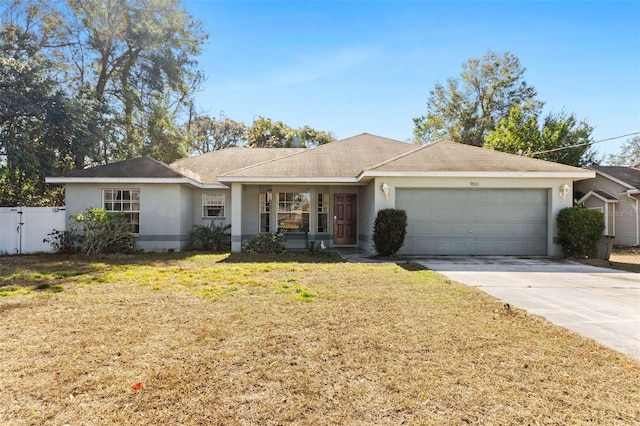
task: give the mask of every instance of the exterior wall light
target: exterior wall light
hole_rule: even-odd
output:
[[[390,187],[388,184],[384,183],[381,185],[381,189],[384,194],[386,199],[388,200],[388,198]]]
[[[571,187],[566,183],[564,183],[560,188],[560,195],[563,199],[564,200],[571,190]]]

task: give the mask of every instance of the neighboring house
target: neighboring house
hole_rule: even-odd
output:
[[[66,213],[72,215],[93,206],[129,213],[139,248],[147,250],[181,250],[193,225],[205,224],[216,218],[231,225],[232,252],[241,251],[241,243],[257,233],[284,232],[288,248],[305,248],[310,241],[323,242],[326,247],[356,247],[373,252],[372,231],[377,211],[384,208],[399,208],[407,211],[409,223],[402,254],[445,255],[561,255],[557,240],[556,217],[559,210],[572,205],[571,189],[574,181],[595,177],[592,171],[445,141],[419,146],[368,134],[363,134],[310,149],[277,149],[231,148],[179,160],[170,165],[145,157],[47,178],[47,182],[66,185]]]
[[[605,216],[605,235],[615,236],[613,243],[617,245],[630,246],[638,246],[640,242],[640,225],[638,213],[638,206],[640,194],[640,169],[634,167],[612,166],[595,166],[591,168],[596,172],[595,178],[582,181],[576,184],[575,189],[580,195],[578,202],[586,207],[600,210]]]

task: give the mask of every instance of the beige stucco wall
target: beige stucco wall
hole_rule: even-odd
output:
[[[70,216],[81,212],[89,208],[102,208],[102,189],[140,189],[140,232],[136,239],[137,248],[147,251],[157,251],[178,250],[182,249],[187,240],[189,231],[191,227],[190,219],[192,215],[192,189],[186,186],[174,184],[134,184],[130,183],[116,184],[85,184],[75,183],[66,185],[66,212],[67,224]]]
[[[373,253],[372,237],[374,220],[379,209],[395,207],[395,193],[398,188],[525,188],[548,190],[548,200],[547,251],[549,256],[560,256],[561,252],[559,245],[555,244],[557,236],[556,216],[561,209],[573,205],[571,193],[563,198],[560,194],[560,187],[566,183],[572,185],[571,180],[566,179],[534,178],[475,178],[471,179],[462,177],[420,178],[386,177],[388,178],[377,178],[364,185],[336,185],[332,186],[316,185],[270,185],[266,186],[250,185],[242,185],[242,239],[258,233],[258,193],[270,189],[274,195],[274,205],[272,206],[271,227],[275,231],[277,227],[276,218],[277,192],[309,192],[311,196],[311,212],[316,212],[317,192],[330,193],[330,205],[329,218],[332,223],[333,214],[333,194],[338,193],[358,193],[358,247]],[[332,228],[330,223],[331,235],[315,235],[316,223],[316,215],[310,214],[309,241],[322,239],[327,247],[333,247]],[[389,184],[389,194],[386,198],[381,189],[383,183]],[[305,245],[295,244],[298,249]]]
[[[393,207],[385,198],[380,188],[380,183],[373,180],[360,190],[359,217],[360,217],[359,232],[359,247],[364,250],[373,254],[375,251],[373,243],[373,228],[378,209],[389,208]],[[371,206],[377,206],[374,208]]]
[[[576,183],[576,189],[585,194],[592,190],[595,191],[604,191],[617,197],[619,201],[615,206],[615,213],[612,222],[615,221],[613,228],[614,240],[615,245],[634,246],[639,244],[638,237],[640,223],[638,215],[636,198],[627,196],[626,192],[627,188],[601,175],[597,175],[596,178],[582,181]]]
[[[140,234],[137,241],[139,248],[150,251],[179,250],[183,248],[194,224],[208,224],[209,220],[202,217],[202,193],[225,193],[225,211],[224,224],[237,221],[241,224],[240,229],[232,229],[232,241],[236,241],[235,250],[240,249],[238,242],[259,232],[258,194],[270,188],[274,195],[270,227],[275,231],[277,227],[277,192],[309,192],[311,196],[310,231],[306,241],[291,241],[289,245],[295,248],[304,248],[307,241],[323,241],[327,247],[333,247],[333,195],[337,193],[356,193],[358,197],[358,247],[373,252],[372,240],[373,224],[378,210],[395,207],[395,193],[398,188],[547,188],[549,196],[548,255],[561,255],[560,247],[554,243],[557,232],[555,217],[561,208],[572,206],[571,194],[563,199],[559,193],[559,187],[565,183],[571,184],[571,180],[541,178],[527,179],[475,178],[471,179],[462,177],[420,178],[386,177],[374,179],[366,184],[350,185],[243,185],[238,188],[241,199],[241,212],[233,212],[232,192],[228,189],[202,189],[176,184],[66,184],[67,218],[90,207],[102,207],[102,189],[113,188],[125,189],[130,188],[140,189]],[[330,194],[329,233],[316,234],[317,224],[316,208],[317,196],[320,192]],[[390,185],[388,198],[380,189],[383,183]],[[616,216],[616,223],[618,227],[620,217]]]

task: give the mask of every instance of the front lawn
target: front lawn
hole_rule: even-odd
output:
[[[93,257],[42,256],[0,257],[0,423],[10,425],[116,425],[127,424],[162,425],[399,424],[640,424],[640,362],[517,309],[506,309],[494,298],[411,264],[351,264],[326,256],[286,255],[271,257],[187,254]]]

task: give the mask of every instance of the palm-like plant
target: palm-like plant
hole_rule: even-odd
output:
[[[230,224],[216,224],[216,219],[213,219],[209,225],[195,225],[189,236],[189,240],[188,247],[195,249],[202,249],[217,252],[228,250],[230,241]]]

